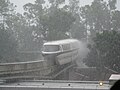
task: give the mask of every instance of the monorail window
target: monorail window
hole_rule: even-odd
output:
[[[70,50],[70,44],[66,44],[62,45],[62,47],[64,51]]]
[[[44,52],[50,52],[59,51],[60,50],[60,46],[58,45],[45,45],[44,48]]]

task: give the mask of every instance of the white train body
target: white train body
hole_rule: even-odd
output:
[[[44,43],[43,48],[43,49],[42,53],[45,58],[46,56],[48,60],[52,59],[55,65],[56,64],[63,65],[71,62],[77,59],[78,55],[79,45],[79,41],[75,39],[64,39],[66,40],[61,40],[48,42]]]

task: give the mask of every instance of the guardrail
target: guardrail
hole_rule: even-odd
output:
[[[0,75],[9,74],[22,73],[27,72],[38,71],[42,74],[40,75],[46,75],[51,72],[48,66],[47,65],[46,61],[42,60],[37,60],[39,61],[34,61],[24,62],[10,63],[1,63],[0,66]]]
[[[72,80],[74,81],[68,80],[21,80],[21,82],[38,82],[51,83],[75,83],[88,84],[100,84],[102,82],[104,84],[109,84],[109,81],[76,81]]]
[[[61,80],[31,80],[33,81],[27,80],[27,81],[22,80],[20,81],[19,81],[15,83],[11,84],[13,83],[4,84],[4,83],[0,85],[0,88],[2,88],[2,90],[10,90],[8,89],[13,90],[19,89],[24,90],[29,90],[27,89],[32,90],[34,89],[39,90],[43,90],[41,89],[50,90],[59,90],[57,89],[62,90],[110,90],[111,85],[109,85],[108,81],[104,81],[101,83],[98,81],[70,81],[66,80],[68,81],[63,80],[65,81]]]

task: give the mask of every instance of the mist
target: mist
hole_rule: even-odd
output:
[[[87,67],[83,62],[83,60],[87,55],[89,51],[89,49],[87,47],[87,43],[82,41],[80,41],[79,44],[79,53],[78,60],[76,62],[77,66],[80,67]]]

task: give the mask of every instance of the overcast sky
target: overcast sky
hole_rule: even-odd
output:
[[[24,12],[23,8],[23,4],[24,5],[27,3],[34,3],[35,0],[10,0],[11,3],[14,3],[14,5],[17,5],[16,11],[20,13],[23,13]],[[89,4],[94,0],[80,0],[80,5],[84,6],[85,5]],[[120,11],[120,0],[117,0],[117,7]]]

